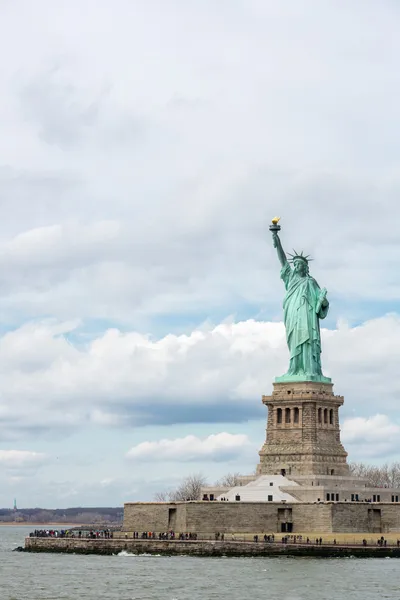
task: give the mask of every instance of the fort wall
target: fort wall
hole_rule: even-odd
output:
[[[219,502],[154,503],[126,503],[124,509],[123,532],[144,531],[166,532],[172,529],[176,532],[209,533],[280,533],[284,531],[295,533],[313,532],[320,533],[343,532],[363,532],[367,533],[400,532],[400,504],[394,504],[355,502],[288,503],[246,502]]]
[[[207,556],[260,556],[279,555],[321,557],[357,556],[362,558],[373,557],[400,557],[400,549],[396,546],[389,547],[367,546],[354,546],[298,544],[276,544],[259,542],[225,541],[200,540],[196,541],[170,541],[123,539],[89,539],[67,538],[29,538],[25,539],[25,552],[40,552],[113,555],[123,552],[139,554]]]

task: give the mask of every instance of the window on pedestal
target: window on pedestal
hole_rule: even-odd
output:
[[[277,410],[277,423],[280,424],[282,423],[282,410],[283,409],[279,408]]]
[[[327,424],[328,422],[328,409],[324,409],[324,424]]]
[[[299,423],[299,408],[297,407],[294,408],[294,413],[293,422],[295,423]]]
[[[329,424],[332,425],[333,425],[333,409],[330,409],[329,414]]]
[[[321,424],[322,422],[322,410],[320,407],[318,410],[318,423]]]
[[[290,423],[291,421],[291,412],[290,408],[286,408],[285,411],[285,423]]]

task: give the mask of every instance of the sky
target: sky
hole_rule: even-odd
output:
[[[156,492],[171,489],[187,474],[204,473],[210,484],[228,472],[253,473],[265,435],[266,411],[260,396],[271,393],[273,377],[285,373],[289,361],[282,318],[283,285],[268,226],[273,216],[280,215],[282,247],[312,254],[311,273],[328,292],[331,312],[322,324],[323,370],[334,382],[334,391],[346,398],[341,411],[342,439],[351,460],[377,464],[400,459],[400,270],[399,222],[400,218],[400,72],[398,68],[400,5],[392,0],[315,1],[311,0],[74,0],[0,0],[0,507],[18,507],[119,506],[125,501],[151,500]]]

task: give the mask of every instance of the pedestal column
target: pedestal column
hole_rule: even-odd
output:
[[[342,396],[333,395],[333,383],[307,382],[276,382],[271,396],[263,396],[262,401],[268,408],[266,441],[259,453],[260,457],[257,473],[262,474],[306,475],[310,474],[331,475],[348,475],[347,454],[340,441],[340,433],[338,411],[344,400]]]

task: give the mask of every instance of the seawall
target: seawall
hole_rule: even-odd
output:
[[[117,539],[43,538],[27,537],[25,541],[24,551],[31,552],[43,552],[85,554],[115,555],[123,551],[138,555],[142,554],[165,555],[185,555],[209,557],[232,556],[304,556],[326,558],[333,557],[386,558],[384,557],[400,558],[400,547],[359,546],[296,544],[266,543],[262,542],[224,541],[199,540],[195,541],[167,540]]]

